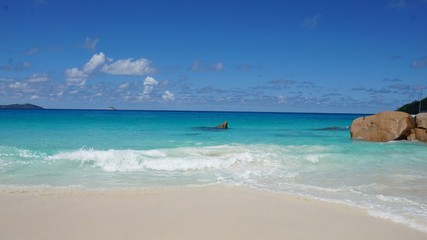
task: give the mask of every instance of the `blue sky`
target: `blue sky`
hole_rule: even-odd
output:
[[[427,86],[427,0],[329,1],[231,1],[154,1],[0,0],[0,104],[21,103],[28,102],[50,108],[75,108],[102,109],[112,106],[121,109],[263,111],[300,112],[358,112],[369,113],[395,109],[401,105],[419,98],[420,90]]]

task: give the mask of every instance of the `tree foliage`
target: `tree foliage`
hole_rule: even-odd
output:
[[[413,101],[413,102],[406,104],[397,109],[397,111],[402,111],[411,114],[415,114],[419,113],[419,103],[420,101]],[[421,100],[421,113],[422,112],[426,112],[427,110],[427,97]]]

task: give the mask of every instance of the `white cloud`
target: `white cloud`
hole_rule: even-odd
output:
[[[219,72],[219,71],[223,70],[224,66],[225,65],[221,62],[210,64],[204,62],[200,60],[195,60],[192,64],[190,68],[191,71],[196,72],[202,72],[215,71]]]
[[[91,75],[97,71],[101,71],[108,74],[119,75],[125,75],[138,76],[145,75],[150,73],[154,73],[156,70],[151,66],[151,62],[148,60],[143,58],[135,60],[131,58],[118,60],[114,62],[109,58],[102,52],[98,53],[99,54],[94,54],[88,62],[80,69],[76,67],[70,68],[65,70],[65,74],[67,78],[67,84],[70,85],[83,86]],[[126,85],[121,85],[120,88],[124,89]],[[108,62],[113,62],[110,64],[106,63]]]
[[[0,70],[17,71],[21,71],[30,69],[32,67],[32,63],[28,61],[23,61],[16,63],[13,62],[13,58],[12,60],[9,60],[9,63],[4,65],[0,65]]]
[[[304,27],[311,28],[316,28],[322,16],[322,15],[317,13],[312,16],[307,18],[302,22],[302,26]]]
[[[105,63],[106,59],[105,53],[101,52],[97,54],[94,54],[90,60],[84,65],[83,70],[86,73],[91,73],[99,67],[103,65]]]
[[[20,62],[18,65],[19,68],[23,70],[31,68],[32,64],[31,62],[27,61],[22,61],[24,62]]]
[[[36,48],[29,49],[26,53],[26,55],[32,55],[36,54],[40,52],[40,48],[36,47]]]
[[[65,71],[65,73],[67,77],[67,84],[70,85],[82,86],[85,85],[88,75],[86,74],[82,71],[77,68],[70,68]]]
[[[38,73],[31,75],[27,80],[28,82],[33,83],[40,82],[44,82],[49,80],[48,75],[44,73]]]
[[[146,59],[142,58],[135,60],[131,58],[127,59],[118,60],[110,64],[106,64],[102,67],[101,71],[111,74],[116,75],[125,75],[138,76],[155,73],[153,72],[157,71],[152,67],[151,66],[151,61],[150,61]]]
[[[271,84],[273,89],[279,89],[290,88],[294,83],[295,85],[295,81],[293,80],[279,79],[275,79],[277,80],[272,80],[267,83]]]
[[[27,83],[25,83],[17,81],[18,82],[16,82],[9,84],[9,88],[16,89],[22,89],[26,87],[27,85]]]
[[[127,89],[130,85],[129,82],[125,82],[125,83],[120,84],[118,87],[119,90],[123,90]]]
[[[240,64],[236,66],[235,69],[236,70],[250,70],[254,68],[254,66],[250,64]]]
[[[191,69],[190,67],[191,71],[200,71],[201,68],[203,64],[203,62],[199,60],[195,60],[192,64]]]
[[[155,87],[158,83],[159,82],[152,77],[148,76],[147,76],[144,81],[144,87],[143,96],[146,96],[144,97],[149,98],[149,94],[153,91],[154,85]]]
[[[173,93],[167,90],[166,90],[164,94],[162,96],[163,100],[168,101],[174,101],[175,99],[175,97]]]
[[[0,77],[0,82],[10,82],[16,80],[13,78],[6,78]]]
[[[414,68],[423,68],[427,66],[427,57],[423,57],[423,58],[418,59],[412,62],[411,67]]]
[[[31,100],[35,100],[40,98],[40,96],[36,95],[32,95],[30,98]]]
[[[66,69],[65,73],[67,78],[67,81],[66,79],[68,85],[80,86],[84,86],[90,74],[92,74],[96,69],[100,67],[104,64],[106,60],[106,55],[102,52],[101,52],[97,54],[94,54],[88,62],[83,66],[83,70],[81,70],[75,67],[73,68]]]
[[[148,76],[147,76],[144,81],[144,86],[150,85],[154,86],[152,85],[157,85],[158,83],[159,82],[152,77]]]
[[[96,69],[100,67],[104,64],[106,60],[106,55],[102,52],[101,52],[97,54],[94,54],[88,62],[83,66],[83,70],[81,70],[75,67],[73,68],[66,69],[65,73],[67,78],[67,84],[70,85],[80,86],[84,86],[90,74],[92,74]]]
[[[97,38],[94,39],[86,37],[84,46],[87,50],[92,52],[95,51],[97,43],[98,43],[99,39]]]
[[[287,101],[287,97],[282,95],[279,95],[277,98],[277,102],[280,103],[285,103]]]
[[[216,63],[212,65],[212,68],[216,71],[221,71],[222,70],[224,66],[223,67],[223,63]]]

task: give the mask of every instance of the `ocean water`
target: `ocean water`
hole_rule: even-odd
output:
[[[242,185],[287,194],[344,204],[364,209],[374,216],[391,220],[427,232],[427,144],[416,142],[405,142],[371,143],[350,139],[349,128],[353,119],[362,115],[338,114],[210,112],[134,111],[48,110],[1,110],[0,115],[0,186],[9,188],[46,187],[98,189],[148,188],[178,186],[222,184]],[[225,120],[229,120],[229,129],[221,130],[213,128]]]

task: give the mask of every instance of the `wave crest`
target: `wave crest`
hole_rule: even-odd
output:
[[[99,167],[108,172],[116,172],[152,170],[165,171],[181,171],[211,169],[226,169],[241,164],[245,164],[253,162],[268,162],[263,153],[259,151],[237,146],[215,146],[213,147],[200,147],[192,148],[188,147],[168,149],[142,150],[113,150],[115,149],[105,150],[83,149],[67,152],[61,152],[49,157],[52,160],[69,160],[78,161],[91,164],[95,167]]]

